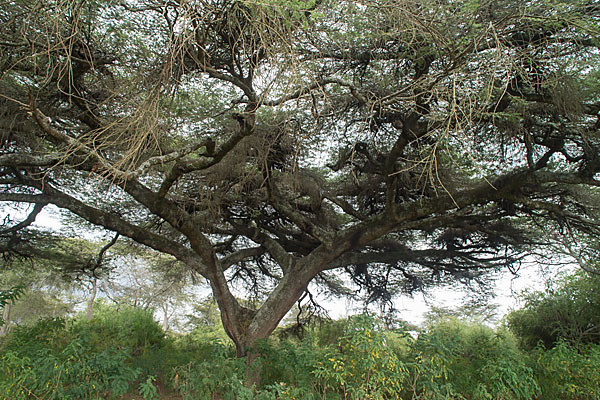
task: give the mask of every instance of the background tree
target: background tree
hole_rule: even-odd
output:
[[[491,324],[498,321],[498,304],[485,302],[473,301],[467,301],[454,308],[432,305],[428,311],[424,315],[426,326],[431,326],[449,320],[456,319],[470,323]]]
[[[121,254],[117,263],[112,279],[104,281],[101,286],[102,292],[119,307],[128,306],[149,311],[161,311],[164,331],[169,330],[169,320],[179,308],[184,305],[189,297],[193,297],[193,291],[201,289],[201,281],[184,265],[172,257],[150,250],[128,244],[116,250]]]
[[[73,2],[18,0],[0,10],[1,83],[0,154],[0,202],[53,204],[100,226],[174,257],[210,282],[225,329],[243,356],[257,339],[267,337],[313,281],[327,286],[341,271],[367,290],[369,300],[389,301],[394,290],[410,291],[447,280],[480,280],[485,272],[516,264],[539,243],[540,228],[589,237],[599,234],[597,211],[600,164],[598,58],[599,6],[587,1],[526,2],[344,1],[231,0],[168,2],[158,0]],[[242,306],[231,290],[240,282],[264,301],[255,308]]]
[[[60,316],[72,312],[81,294],[82,289],[90,293],[86,296],[88,320],[93,316],[93,304],[98,292],[98,279],[107,278],[114,267],[106,253],[117,242],[118,234],[106,243],[99,243],[94,240],[77,237],[76,233],[63,230],[55,232],[44,232],[32,224],[44,206],[36,206],[27,210],[25,219],[19,222],[15,216],[23,214],[23,210],[16,209],[7,214],[0,229],[0,279],[4,288],[17,285],[27,288],[20,302],[12,306],[14,323],[24,323],[31,322],[39,318],[48,318]],[[87,226],[81,226],[81,221],[71,222],[71,227],[86,230]]]
[[[584,347],[590,344],[600,344],[600,299],[598,295],[600,288],[600,277],[583,273],[579,273],[554,282],[545,292],[534,292],[526,293],[523,297],[524,304],[522,308],[511,312],[506,318],[507,324],[521,339],[525,347],[533,349],[540,341],[548,350],[562,340],[575,347]]]
[[[98,280],[102,278],[106,278],[114,268],[106,258],[106,254],[111,247],[115,245],[119,237],[118,232],[108,243],[104,244],[101,248],[90,255],[88,249],[88,254],[85,252],[80,252],[81,264],[73,268],[62,268],[61,272],[64,278],[70,278],[80,285],[85,287],[89,292],[86,303],[86,312],[87,318],[91,320],[93,317],[94,302],[98,294]],[[87,242],[87,247],[90,247],[91,243]]]
[[[0,290],[12,294],[4,304],[1,316],[3,323],[0,327],[0,337],[9,332],[12,326],[27,324],[42,318],[51,318],[65,316],[72,311],[76,301],[68,297],[68,286],[54,277],[46,270],[18,268],[11,270],[6,270],[0,266]],[[19,291],[15,292],[14,288],[18,287]]]
[[[87,315],[91,320],[92,306],[97,294],[97,279],[109,274],[111,268],[103,264],[105,253],[113,242],[104,245],[81,239],[74,239],[32,230],[18,233],[18,238],[12,237],[0,244],[5,250],[4,257],[0,261],[0,287],[7,288],[17,285],[25,288],[19,301],[6,308],[6,312],[10,314],[5,330],[12,324],[23,324],[32,322],[40,318],[52,318],[66,315],[72,312],[81,299],[83,290],[88,293],[83,295],[87,304]]]

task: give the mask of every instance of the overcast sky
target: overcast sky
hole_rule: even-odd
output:
[[[490,303],[498,305],[498,320],[512,309],[519,308],[518,295],[524,290],[543,290],[547,279],[556,276],[557,271],[548,272],[542,267],[532,262],[523,266],[516,277],[507,271],[499,275],[495,282],[494,289],[495,297],[489,300]],[[422,294],[418,293],[413,296],[399,296],[394,299],[394,306],[398,311],[398,316],[410,323],[421,324],[424,320],[424,316],[430,305],[440,306],[452,309],[459,307],[466,298],[466,291],[455,288],[436,288],[426,297]],[[326,308],[332,318],[339,318],[360,312],[363,304],[345,299],[323,301],[322,305]],[[47,206],[41,214],[36,218],[35,225],[44,228],[49,228],[55,230],[60,230],[66,227],[61,222],[57,209],[53,206]],[[98,236],[90,231],[90,239]],[[22,216],[26,215],[25,209]]]

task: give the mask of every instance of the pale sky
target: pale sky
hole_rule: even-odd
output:
[[[517,295],[526,289],[533,290],[544,290],[546,277],[542,274],[540,266],[531,263],[521,269],[516,277],[508,272],[502,273],[495,283],[495,297],[489,301],[498,305],[498,320],[511,310],[519,307]],[[464,291],[450,288],[437,288],[425,299],[423,295],[418,293],[411,297],[407,296],[401,296],[394,299],[394,306],[399,312],[398,316],[410,323],[421,324],[424,319],[424,315],[429,309],[429,304],[446,307],[451,309],[459,306],[465,297]],[[344,299],[328,300],[321,303],[328,311],[332,318],[340,318],[360,312],[363,304]],[[35,225],[44,228],[59,230],[65,228],[55,207],[47,206],[41,214],[36,218]],[[90,232],[90,238],[94,238],[96,234]],[[24,209],[23,215],[27,215]]]

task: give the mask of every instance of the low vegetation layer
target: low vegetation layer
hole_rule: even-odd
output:
[[[544,344],[547,335],[540,335],[537,346],[531,347],[534,333],[525,331],[518,325],[525,319],[532,325],[535,318],[542,318],[552,327],[552,315],[559,316],[565,304],[558,301],[567,291],[588,297],[587,306],[593,305],[594,294],[600,280],[582,276],[568,279],[558,288],[536,296],[537,302],[531,301],[508,317],[505,325],[495,329],[480,324],[453,319],[440,320],[413,337],[406,329],[384,329],[374,317],[364,315],[311,327],[303,339],[274,337],[254,347],[251,364],[247,358],[235,358],[235,348],[226,340],[222,327],[204,326],[184,335],[166,337],[150,313],[141,310],[104,307],[91,321],[84,318],[42,320],[33,325],[15,329],[3,342],[0,360],[0,397],[7,399],[83,399],[117,398],[246,399],[262,400],[273,399],[433,399],[513,400],[600,399],[600,344],[593,341],[575,342],[569,329],[579,325],[564,320],[553,342]],[[596,321],[590,320],[588,330],[597,330]],[[538,312],[541,303],[546,313]],[[555,313],[548,312],[553,303]]]

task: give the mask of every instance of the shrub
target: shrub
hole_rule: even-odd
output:
[[[535,365],[536,374],[541,388],[541,399],[546,400],[560,399],[567,400],[595,400],[600,398],[600,345],[590,345],[583,353],[567,343],[562,341],[550,350],[544,350],[541,346],[536,349],[537,361]]]
[[[297,342],[293,340],[283,340],[279,342],[269,341],[262,341],[256,346],[255,351],[261,356],[257,359],[260,369],[261,383],[266,386],[272,386],[277,392],[286,393],[292,393],[296,392],[302,387],[306,392],[315,390],[316,383],[313,371],[318,362],[324,358],[325,351],[321,350],[314,345],[313,339],[310,335],[301,342]],[[304,396],[309,396],[305,392]]]
[[[313,336],[315,340],[315,344],[320,347],[333,346],[337,345],[339,341],[345,334],[348,323],[348,319],[341,319],[337,320],[333,320],[323,321],[313,328]]]
[[[211,344],[212,348],[211,358],[200,362],[192,362],[177,367],[172,371],[173,385],[180,393],[184,399],[210,399],[213,395],[218,394],[225,400],[252,399],[253,390],[245,386],[246,378],[246,360],[241,358],[232,358],[230,350],[222,341],[216,341]]]
[[[95,399],[104,397],[108,394],[119,395],[126,393],[141,371],[126,364],[130,353],[122,349],[106,349],[99,352],[92,348],[89,337],[82,335],[74,337],[72,332],[65,326],[64,320],[41,321],[30,328],[19,328],[8,340],[0,361],[0,392],[4,398],[17,399],[41,398],[48,399]]]
[[[211,398],[216,393],[224,399],[284,400],[299,399],[349,399],[362,400],[399,399],[407,373],[403,364],[387,346],[384,333],[373,319],[367,316],[357,316],[349,320],[344,333],[336,345],[320,349],[313,345],[313,340],[309,339],[300,344],[289,341],[262,341],[253,350],[258,356],[249,368],[247,359],[232,359],[230,349],[221,342],[213,342],[213,358],[198,362],[192,362],[174,369],[173,379],[177,388],[185,399]],[[257,373],[256,368],[260,371],[261,387],[248,388],[245,384],[248,376]]]
[[[532,369],[527,366],[525,356],[519,351],[513,336],[505,331],[496,331],[479,324],[471,324],[454,320],[439,323],[428,332],[421,335],[414,343],[413,352],[416,356],[412,364],[412,372],[413,392],[423,399],[434,399],[465,398],[478,400],[497,399],[531,400],[539,391]]]
[[[535,292],[524,295],[525,304],[523,308],[512,312],[506,318],[507,325],[521,340],[523,347],[533,349],[541,342],[548,349],[552,348],[554,344],[560,341],[566,341],[572,346],[584,346],[591,343],[600,344],[600,295],[600,276],[594,276],[583,273],[579,273],[560,280],[556,285],[543,292]]]
[[[93,348],[100,350],[115,346],[130,349],[135,357],[141,355],[151,350],[162,347],[165,343],[165,335],[159,324],[154,321],[152,312],[132,307],[125,307],[119,310],[111,306],[101,306],[96,312],[92,320],[81,318],[74,323],[73,328],[76,333],[90,338],[90,343]]]
[[[405,366],[391,350],[386,346],[385,335],[374,319],[366,315],[360,315],[349,319],[344,336],[340,340],[337,349],[329,353],[323,361],[318,362],[314,373],[322,386],[333,386],[343,394],[343,398],[356,399],[377,399],[394,398],[399,399],[407,372]]]
[[[33,352],[40,348],[61,349],[72,339],[72,335],[66,327],[66,320],[63,318],[54,318],[50,319],[42,319],[30,326],[15,326],[11,333],[4,342],[2,347],[4,351],[16,350],[22,352]]]

